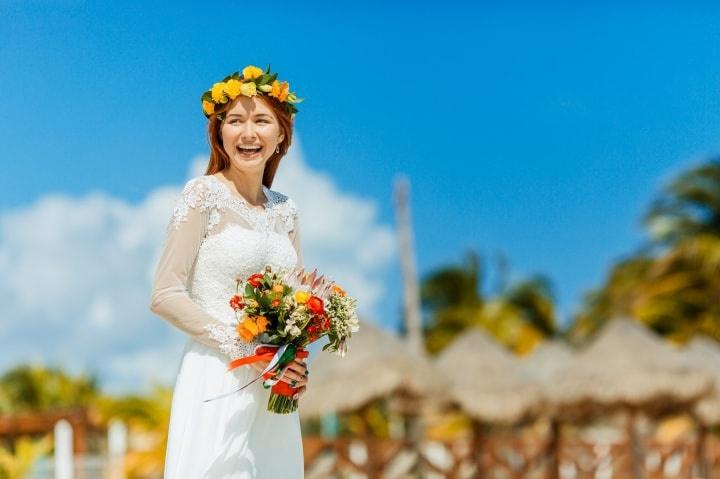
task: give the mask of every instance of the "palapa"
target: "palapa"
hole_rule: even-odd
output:
[[[540,395],[537,386],[526,380],[520,371],[519,360],[511,353],[480,329],[473,328],[465,332],[446,348],[438,358],[436,364],[441,373],[451,381],[449,395],[452,401],[457,403],[467,414],[482,422],[503,423],[514,423],[526,416],[535,413],[540,405]]]
[[[696,416],[707,426],[715,425],[720,423],[720,345],[715,341],[706,337],[695,337],[682,352],[684,357],[688,360],[689,367],[706,373],[713,379],[713,387],[711,392],[696,403],[694,410]]]
[[[580,352],[573,363],[557,381],[554,387],[545,388],[544,394],[551,402],[557,411],[564,412],[587,406],[613,406],[646,407],[652,405],[654,401],[661,400],[663,406],[688,403],[697,400],[710,389],[710,378],[705,374],[690,368],[680,352],[647,328],[631,320],[622,318],[609,322],[589,346]]]
[[[361,320],[359,331],[353,334],[349,342],[349,352],[343,359],[327,353],[319,355],[310,365],[311,375],[306,394],[301,397],[299,411],[303,418],[318,417],[325,414],[354,410],[377,398],[390,396],[396,392],[405,392],[417,397],[439,397],[448,386],[427,357],[413,353],[402,339],[366,321]]]
[[[560,378],[572,364],[574,360],[575,353],[564,341],[555,339],[542,342],[527,356],[520,358],[520,372],[528,381],[536,383],[540,385],[541,389],[554,386],[556,380]]]

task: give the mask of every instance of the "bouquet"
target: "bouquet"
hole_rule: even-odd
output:
[[[236,329],[239,339],[248,342],[258,340],[261,344],[256,346],[254,355],[230,361],[229,370],[261,360],[270,360],[268,366],[253,382],[262,376],[264,388],[272,387],[268,405],[268,411],[283,414],[297,410],[298,400],[292,398],[298,389],[280,380],[286,368],[294,359],[307,357],[308,353],[304,348],[309,344],[325,336],[329,337],[329,342],[322,349],[344,356],[347,351],[347,341],[353,332],[358,331],[357,300],[348,296],[340,286],[318,275],[316,270],[308,274],[302,269],[273,272],[271,267],[267,266],[264,271],[252,275],[246,279],[236,278],[236,294],[228,301],[235,312],[238,323]]]

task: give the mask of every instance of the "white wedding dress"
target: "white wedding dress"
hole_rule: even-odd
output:
[[[252,354],[254,345],[237,340],[234,328],[237,320],[228,300],[235,292],[235,277],[245,278],[269,265],[274,268],[302,266],[296,205],[291,198],[262,186],[267,200],[263,209],[254,207],[235,194],[214,175],[195,177],[187,182],[177,203],[168,227],[165,245],[155,274],[150,309],[189,335],[182,357],[175,384],[165,465],[164,479],[214,479],[277,478],[290,479],[303,477],[303,450],[298,413],[274,414],[265,410],[270,392],[258,381],[241,391],[226,397],[208,402],[204,400],[229,392],[248,382],[259,374],[248,364],[228,373],[226,364],[232,359]]]

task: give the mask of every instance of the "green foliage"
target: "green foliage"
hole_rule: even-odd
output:
[[[97,382],[95,378],[82,375],[73,377],[58,369],[36,366],[22,365],[8,371],[0,377],[0,413],[12,413],[28,411],[43,411],[88,406],[98,394]]]
[[[720,295],[720,160],[715,158],[680,175],[670,183],[653,202],[645,219],[650,235],[649,246],[613,266],[604,284],[586,296],[583,309],[576,317],[569,334],[573,342],[581,342],[588,338],[607,321],[618,316],[629,316],[651,327],[659,333],[681,343],[700,333],[720,340],[720,307],[717,300]]]
[[[422,305],[428,317],[425,333],[426,348],[432,354],[438,353],[450,344],[461,333],[471,327],[481,327],[502,343],[521,354],[530,350],[543,337],[556,334],[556,321],[550,282],[542,276],[527,280],[508,287],[502,281],[500,291],[494,294],[484,294],[482,290],[482,267],[480,257],[473,251],[467,253],[463,264],[443,267],[427,275],[422,281],[420,291]]]
[[[645,221],[653,240],[663,244],[676,244],[684,239],[704,234],[720,236],[720,158],[714,158],[701,165],[684,172],[667,186],[658,198],[654,200],[649,211],[645,217]]]
[[[22,479],[28,476],[35,462],[42,457],[49,453],[52,448],[52,439],[50,434],[39,439],[34,439],[26,437],[21,438],[14,444],[14,451],[0,447],[0,479]]]

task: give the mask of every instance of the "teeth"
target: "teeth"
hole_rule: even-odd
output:
[[[239,149],[244,150],[253,151],[257,151],[261,149],[261,147],[257,146],[238,146]]]

